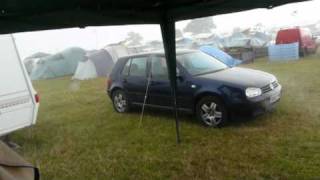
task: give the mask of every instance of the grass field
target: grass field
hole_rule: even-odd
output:
[[[113,180],[132,179],[141,180],[170,179],[177,180],[200,179],[311,179],[320,178],[320,58],[310,57],[300,61],[287,63],[271,63],[261,60],[246,66],[266,71],[275,74],[283,86],[283,96],[278,106],[273,113],[266,114],[251,120],[231,122],[228,126],[221,129],[204,128],[192,116],[180,115],[181,122],[182,144],[176,145],[174,123],[171,112],[163,111],[147,111],[142,127],[139,128],[139,112],[135,111],[127,114],[119,114],[114,112],[111,102],[105,93],[105,79],[100,79],[78,82],[73,82],[68,78],[35,82],[34,84],[41,96],[41,105],[38,122],[33,128],[21,130],[13,135],[12,139],[23,147],[18,150],[21,154],[40,168],[44,180],[71,180],[106,179]]]

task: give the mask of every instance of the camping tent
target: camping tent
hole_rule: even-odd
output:
[[[229,47],[227,48],[236,47],[250,47],[250,37],[246,35],[245,34],[240,32],[235,32],[237,33],[233,33],[231,36],[224,39],[224,47]]]
[[[98,51],[88,55],[88,59],[94,64],[96,70],[97,76],[103,77],[107,77],[111,71],[113,67],[114,63],[113,59],[111,55],[107,50],[103,49],[99,50]]]
[[[201,49],[200,50],[205,53],[217,59],[227,65],[231,67],[235,66],[241,63],[243,61],[234,58],[232,57],[228,54],[221,50],[211,46],[203,46],[199,48]]]
[[[91,60],[87,59],[86,60],[79,62],[75,73],[72,79],[82,80],[86,80],[90,79],[95,78],[98,76],[96,70],[94,63]]]
[[[265,34],[257,32],[253,35],[247,35],[243,33],[239,32],[233,34],[229,37],[224,39],[224,46],[229,48],[238,47],[244,47],[248,48],[253,47],[264,47],[269,43],[268,36]]]
[[[271,36],[269,34],[262,32],[256,32],[251,36],[258,38],[263,41],[267,43],[272,40]]]
[[[40,59],[36,64],[30,75],[32,80],[34,80],[47,79],[60,77],[74,74],[75,71],[79,62],[85,60],[85,56],[86,52],[83,49],[74,47],[75,48],[69,48],[59,53],[49,56]]]
[[[110,73],[113,67],[116,58],[126,55],[127,52],[126,49],[121,48],[112,46],[108,46],[104,49],[87,52],[86,59],[83,61],[79,62],[77,68],[73,77],[73,79],[84,80],[98,77],[107,77]]]
[[[152,41],[150,41],[146,42],[147,49],[146,47],[145,51],[149,52],[147,51],[156,51],[163,50],[163,45],[162,41],[154,40]]]
[[[196,42],[191,38],[185,37],[180,38],[176,39],[176,47],[179,48],[183,48],[181,49],[186,48],[191,48],[196,45]]]
[[[24,59],[24,61],[23,61],[25,66],[28,73],[28,74],[32,74],[31,73],[34,67],[38,60],[39,60],[44,57],[51,55],[46,53],[40,52],[38,52]]]

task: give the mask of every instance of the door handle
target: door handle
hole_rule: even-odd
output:
[[[127,79],[125,79],[121,80],[125,83],[127,83]]]

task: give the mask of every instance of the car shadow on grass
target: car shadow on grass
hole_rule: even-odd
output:
[[[223,127],[237,127],[244,126],[248,125],[248,126],[260,119],[260,121],[263,114],[261,115],[256,116],[244,115],[234,115],[233,114],[231,118],[229,118],[228,123]],[[174,111],[172,110],[159,109],[151,108],[147,107],[144,112],[144,116],[159,116],[163,119],[161,120],[166,120],[170,121],[174,120]],[[194,114],[179,111],[178,114],[178,118],[181,122],[185,122],[196,125],[202,126],[202,125]],[[130,114],[135,114],[140,116],[142,112],[142,108],[137,107],[133,107],[130,111]]]
[[[160,116],[161,118],[169,121],[174,120],[175,116],[174,115],[174,110],[158,109],[146,107],[144,113],[145,116]],[[188,122],[189,123],[198,123],[195,116],[192,113],[178,112],[178,116],[179,120]],[[142,111],[142,109],[143,108],[135,107],[130,110],[130,113],[135,114],[137,114],[141,115]]]
[[[227,126],[229,126],[233,127],[240,126],[253,123],[254,122],[257,120],[257,117],[246,115],[237,115],[239,116],[235,116],[231,118],[230,118],[229,122]]]

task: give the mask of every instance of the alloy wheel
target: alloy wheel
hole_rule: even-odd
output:
[[[208,125],[209,126],[216,126],[220,124],[222,120],[223,116],[222,115],[222,111],[221,111],[219,106],[214,102],[208,102],[210,103],[205,103],[201,105],[201,117],[204,123]]]
[[[118,92],[114,97],[114,105],[117,111],[120,112],[125,112],[127,107],[127,101],[123,94],[120,92]]]

